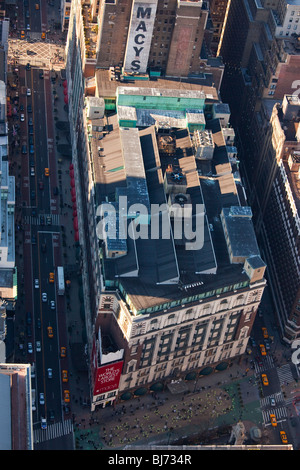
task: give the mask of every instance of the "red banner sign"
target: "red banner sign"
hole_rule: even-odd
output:
[[[118,388],[123,365],[123,361],[119,361],[119,362],[102,366],[94,370],[94,390],[93,392],[94,396],[114,390]]]

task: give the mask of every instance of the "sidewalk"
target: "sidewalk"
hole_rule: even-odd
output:
[[[67,352],[68,358],[68,371],[69,381],[66,387],[70,390],[71,400],[70,405],[72,418],[76,418],[81,412],[85,413],[88,408],[81,403],[88,403],[90,396],[87,367],[84,355],[84,344],[83,331],[85,331],[84,315],[82,309],[81,289],[80,248],[75,242],[74,238],[73,215],[73,205],[71,196],[70,173],[71,158],[65,157],[58,153],[57,149],[57,145],[68,143],[64,131],[57,130],[55,124],[57,120],[62,121],[68,121],[68,114],[65,108],[63,83],[58,74],[55,84],[51,84],[52,94],[55,89],[57,97],[53,103],[54,124],[55,133],[53,145],[58,174],[59,205],[58,203],[61,228],[61,251],[65,273],[65,280],[71,280],[70,288],[66,286],[65,301],[65,306],[66,322],[68,341],[68,348]]]

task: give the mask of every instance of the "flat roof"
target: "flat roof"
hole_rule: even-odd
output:
[[[128,171],[132,171],[131,178],[143,181],[143,187],[147,189],[148,204],[162,204],[169,201],[169,196],[166,192],[166,185],[173,183],[165,178],[167,169],[181,172],[184,177],[182,184],[174,182],[177,192],[183,191],[195,209],[197,204],[204,205],[204,245],[202,250],[185,250],[185,240],[175,241],[172,236],[168,239],[138,239],[128,244],[128,254],[122,258],[104,259],[104,277],[109,280],[119,280],[121,291],[125,291],[134,308],[138,311],[176,300],[182,299],[186,296],[201,294],[224,287],[249,282],[249,277],[243,270],[243,264],[231,265],[221,220],[221,212],[223,208],[240,206],[246,202],[239,184],[234,181],[241,181],[233,172],[235,167],[230,164],[221,125],[219,119],[208,120],[205,127],[211,131],[214,148],[212,161],[199,161],[195,159],[191,138],[187,126],[166,128],[155,126],[155,120],[147,127],[122,129],[119,125],[117,114],[107,115],[109,132],[103,135],[101,142],[101,152],[97,152],[93,158],[98,161],[94,171],[97,190],[97,203],[107,200],[115,201],[115,196],[128,192]],[[143,94],[143,87],[151,82],[140,81],[138,88]],[[133,201],[138,202],[139,189],[132,193]],[[236,214],[247,216],[247,209],[241,208]],[[256,249],[249,249],[249,255],[259,255]],[[103,85],[109,88],[113,82],[109,81]],[[155,110],[156,115],[163,116],[163,112]],[[126,116],[126,110],[122,108],[122,117]],[[171,85],[169,80],[163,80],[165,84]],[[134,116],[134,106],[129,111]],[[255,235],[253,231],[254,243],[257,248]],[[104,78],[104,70],[98,74]],[[137,117],[140,110],[135,109]]]
[[[231,213],[231,208],[223,208],[223,213],[230,242],[231,249],[232,251],[232,255],[238,257],[243,257],[247,258],[252,255],[258,255],[260,254],[251,217],[245,215],[240,213],[234,214]],[[245,209],[250,209],[248,208],[242,208]],[[241,207],[238,209],[242,209]]]
[[[121,86],[124,89],[129,89],[133,87],[142,89],[144,94],[149,89],[158,89],[160,93],[167,93],[170,89],[179,91],[183,93],[193,91],[205,93],[206,101],[218,102],[219,100],[218,94],[216,88],[212,86],[199,85],[198,83],[192,83],[184,79],[164,78],[161,77],[157,78],[151,78],[148,80],[133,80],[126,82],[122,82],[114,80],[110,80],[109,70],[99,69],[95,71],[96,81],[96,86],[98,95],[104,98],[115,98],[117,93],[117,88]]]
[[[193,89],[169,88],[144,87],[141,81],[141,85],[137,86],[127,87],[123,86],[119,86],[117,90],[117,94],[129,95],[152,96],[169,97],[174,98],[172,97],[195,99],[205,99],[206,95],[204,91],[202,90]]]

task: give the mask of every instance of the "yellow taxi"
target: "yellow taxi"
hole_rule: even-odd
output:
[[[49,274],[49,283],[54,283],[54,274],[55,273],[51,272]]]
[[[65,358],[66,356],[66,347],[61,347],[60,350],[60,356],[61,358]]]
[[[265,356],[267,354],[266,351],[265,346],[262,344],[258,345],[260,346],[261,355]]]
[[[64,399],[65,403],[69,403],[70,401],[70,394],[69,390],[64,390]]]
[[[21,33],[21,39],[24,39],[25,37],[25,31],[22,30]]]
[[[39,3],[36,3],[35,5],[35,9],[38,10],[39,10],[40,6]]]
[[[270,419],[272,426],[276,427],[277,426],[277,422],[276,419],[275,414],[270,414]]]
[[[62,381],[64,382],[68,382],[68,374],[67,370],[62,370]]]
[[[48,336],[49,338],[53,338],[53,330],[51,326],[48,326],[47,329]]]
[[[48,178],[49,174],[49,168],[45,168],[45,176],[47,176]]]
[[[41,39],[46,39],[46,34],[47,33],[43,32],[41,34]]]
[[[269,336],[267,330],[265,327],[262,327],[263,338],[264,337],[266,340]]]
[[[286,434],[284,431],[280,431],[280,434],[281,440],[283,444],[287,444],[288,442]]]
[[[262,381],[265,386],[268,386],[269,384],[268,379],[266,374],[262,374],[261,377],[262,377]]]

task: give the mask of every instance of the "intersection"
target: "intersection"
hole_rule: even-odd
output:
[[[8,62],[11,65],[26,65],[28,62],[31,66],[35,66],[41,68],[45,68],[59,70],[64,67],[64,46],[56,43],[49,40],[43,41],[39,38],[33,38],[29,40],[24,40],[15,38],[10,40],[8,53],[10,58]]]

